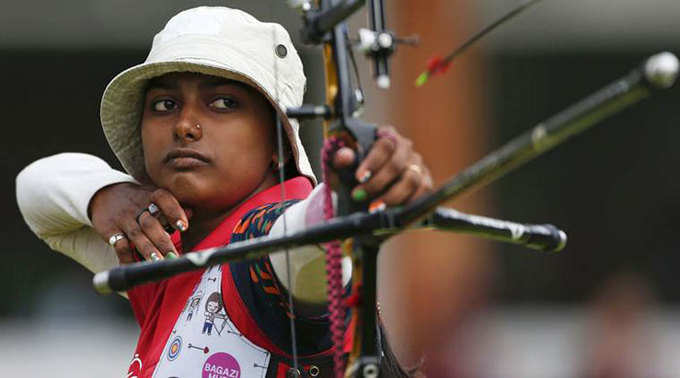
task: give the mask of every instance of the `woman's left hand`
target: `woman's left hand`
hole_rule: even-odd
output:
[[[381,126],[377,132],[378,138],[365,158],[359,165],[355,173],[355,177],[359,183],[352,191],[352,197],[356,202],[375,201],[381,201],[387,206],[403,205],[432,190],[433,184],[429,170],[423,162],[422,156],[412,149],[412,141],[402,136],[392,126]],[[349,148],[341,148],[335,154],[333,162],[334,169],[341,169],[351,165],[355,159],[355,152]]]

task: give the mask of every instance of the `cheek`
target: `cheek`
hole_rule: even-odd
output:
[[[144,160],[144,165],[147,173],[153,181],[157,180],[156,174],[160,167],[159,164],[163,150],[162,146],[164,146],[164,140],[162,134],[158,132],[154,132],[154,128],[147,125],[142,124],[140,132],[143,152]]]
[[[224,135],[215,139],[229,141],[229,146],[223,146],[217,145],[218,153],[223,156],[229,166],[234,167],[251,167],[251,169],[262,166],[268,167],[271,162],[275,149],[275,134],[271,131],[271,127],[265,123],[256,123],[251,120],[248,126],[240,130],[237,133],[231,134],[227,131]]]
[[[149,164],[149,158],[154,155],[154,153],[152,137],[146,130],[146,128],[142,127],[140,132],[141,136],[142,147],[145,167],[148,173],[150,167]]]

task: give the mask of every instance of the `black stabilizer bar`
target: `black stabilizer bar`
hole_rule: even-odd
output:
[[[538,225],[518,223],[481,216],[462,213],[453,209],[439,207],[422,222],[422,227],[429,227],[440,230],[471,234],[508,243],[519,244],[535,250],[547,252],[556,252],[561,250],[566,246],[567,236],[565,232],[550,224]]]

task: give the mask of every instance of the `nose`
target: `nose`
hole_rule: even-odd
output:
[[[197,141],[201,139],[203,131],[197,117],[194,116],[192,112],[184,108],[175,126],[175,135],[178,140],[182,142],[192,142]]]

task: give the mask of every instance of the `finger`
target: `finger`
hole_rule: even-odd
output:
[[[127,264],[135,262],[132,251],[129,244],[127,237],[118,240],[113,246],[117,256],[120,264]],[[113,235],[119,233],[119,230],[110,234]]]
[[[387,164],[388,164],[399,147],[398,139],[386,138],[381,138],[376,141],[367,155],[359,165],[356,172],[356,179],[361,183],[365,183]]]
[[[163,255],[141,228],[140,224],[135,220],[127,220],[121,227],[127,236],[129,240],[135,247],[137,251],[142,257],[144,260],[151,261],[162,257]],[[146,211],[139,219],[152,218]]]
[[[151,195],[151,202],[156,205],[172,227],[181,231],[186,231],[189,226],[189,219],[186,213],[177,200],[170,192],[164,189],[156,189]]]
[[[421,186],[423,181],[423,174],[412,169],[406,169],[401,176],[399,180],[392,185],[381,197],[387,206],[399,205],[405,203],[413,196],[414,196]]]
[[[122,232],[118,229],[113,229],[115,230],[108,231],[103,235],[112,235],[106,238],[106,242],[113,247],[113,250],[116,251],[116,256],[118,256],[118,262],[121,264],[127,264],[135,262],[130,244],[124,232]],[[124,237],[115,241],[113,245],[111,245],[111,238],[115,235],[117,235],[120,234]]]
[[[151,213],[152,216],[156,218],[161,225],[165,232],[171,235],[176,231],[176,228],[172,226],[172,225],[163,214],[159,212],[156,214]],[[139,216],[137,219],[139,224]]]
[[[366,182],[360,185],[366,192],[370,196],[375,196],[388,189],[391,184],[400,178],[407,167],[407,162],[416,159],[412,151],[412,144],[409,140],[404,140],[397,145],[395,150],[388,155],[390,156],[383,155],[384,152],[376,152],[376,161],[384,158],[386,161],[378,168],[372,168],[373,175]]]
[[[424,195],[432,192],[433,188],[433,181],[429,170],[425,165],[421,166],[424,172],[422,179],[421,179],[419,188],[416,191],[406,202],[407,203],[411,202]]]
[[[161,252],[163,256],[167,255],[170,252],[177,254],[175,247],[168,232],[165,231],[163,226],[159,220],[148,212],[144,212],[138,219],[139,226],[147,238],[157,250]]]

